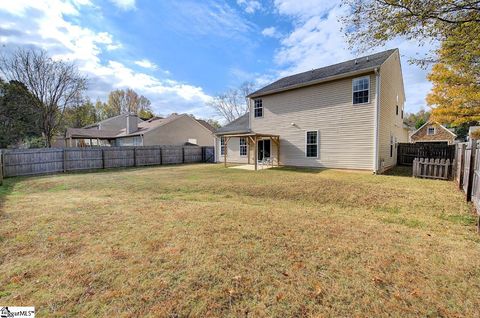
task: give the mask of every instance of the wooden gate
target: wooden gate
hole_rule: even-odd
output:
[[[413,176],[423,178],[437,179],[450,180],[453,176],[453,168],[455,164],[455,160],[451,162],[450,159],[437,159],[419,158],[415,158],[413,162]]]
[[[399,143],[397,150],[397,165],[412,165],[415,158],[443,159],[450,159],[451,163],[455,158],[455,145],[442,144],[434,143]]]

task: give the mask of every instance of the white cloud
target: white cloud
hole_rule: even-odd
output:
[[[247,13],[252,14],[261,9],[262,7],[261,3],[259,1],[255,0],[237,0],[237,4],[243,8]]]
[[[191,85],[169,78],[167,70],[161,72],[162,77],[157,77],[133,70],[120,61],[115,59],[111,54],[105,62],[101,57],[103,53],[122,48],[122,44],[114,39],[113,35],[107,32],[97,32],[78,24],[77,19],[65,20],[69,16],[79,16],[82,6],[91,4],[85,0],[78,0],[66,2],[58,0],[45,0],[29,1],[17,0],[15,5],[8,5],[0,7],[0,43],[6,50],[13,49],[18,46],[31,46],[43,48],[55,59],[63,59],[75,62],[81,71],[89,77],[89,88],[88,95],[93,99],[99,98],[105,99],[109,91],[116,88],[124,88],[131,87],[151,100],[155,111],[159,113],[166,114],[173,112],[189,112],[199,116],[211,115],[211,111],[206,105],[210,98],[201,87]],[[145,59],[140,59],[136,62],[152,67],[154,63]],[[33,18],[29,13],[35,11]]]
[[[289,17],[292,21],[293,31],[281,39],[281,46],[276,52],[274,59],[279,68],[278,76],[284,76],[336,63],[357,57],[348,47],[341,31],[342,24],[337,19],[345,13],[346,8],[339,5],[339,1],[306,0],[302,1],[290,0],[275,0],[276,11],[280,14]],[[400,39],[388,43],[383,47],[372,48],[367,54],[380,51],[386,49],[398,47],[402,56],[402,66],[407,100],[405,109],[410,112],[416,111],[425,105],[425,97],[432,85],[426,80],[427,71],[406,62],[410,57],[414,57],[418,53],[423,53],[432,48],[429,44],[421,47],[416,42]]]
[[[215,36],[227,38],[245,39],[245,34],[254,28],[253,24],[244,18],[233,8],[229,4],[211,1],[195,1],[183,0],[173,2],[172,10],[176,11],[174,21],[171,21],[170,26],[186,34],[192,34],[196,36]]]
[[[147,59],[141,59],[143,60],[138,60],[134,62],[135,64],[139,66],[147,69],[151,69],[154,70],[158,68],[158,66],[154,63]]]
[[[278,32],[276,28],[272,26],[273,27],[269,27],[262,30],[262,35],[267,36],[265,37],[279,38],[283,36]]]
[[[337,2],[334,0],[330,1],[320,0],[304,0],[300,1],[296,0],[275,0],[274,4],[279,14],[287,15],[296,17],[305,18],[316,16],[321,16],[325,14],[330,10],[336,6],[337,6]]]
[[[135,9],[136,7],[135,0],[110,0],[111,4],[112,3],[119,8],[126,11],[129,10]]]

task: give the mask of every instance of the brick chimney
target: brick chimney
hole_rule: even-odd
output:
[[[137,115],[133,113],[127,113],[126,118],[126,133],[129,134],[130,134],[137,131],[138,129],[138,122]]]

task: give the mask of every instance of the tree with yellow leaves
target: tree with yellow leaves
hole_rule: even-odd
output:
[[[433,84],[432,92],[427,96],[427,102],[433,109],[432,115],[435,120],[439,122],[451,124],[453,126],[480,121],[480,40],[478,35],[480,34],[480,23],[473,23],[470,25],[465,25],[459,26],[453,30],[448,38],[443,42],[438,52],[439,62],[433,66],[432,70],[428,77]]]

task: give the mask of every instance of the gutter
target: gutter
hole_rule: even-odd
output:
[[[362,69],[346,73],[331,76],[324,78],[303,83],[289,86],[281,88],[270,90],[263,93],[257,93],[255,92],[247,96],[249,98],[254,98],[273,94],[285,91],[287,91],[299,88],[313,85],[349,77],[358,75],[369,72],[376,71],[379,67],[370,67],[368,68]]]
[[[374,169],[373,173],[378,175],[379,171],[379,134],[380,112],[380,87],[381,83],[380,70],[379,68],[375,68],[374,70],[376,77],[376,91],[375,114],[375,121],[374,125],[375,129],[374,142]]]

